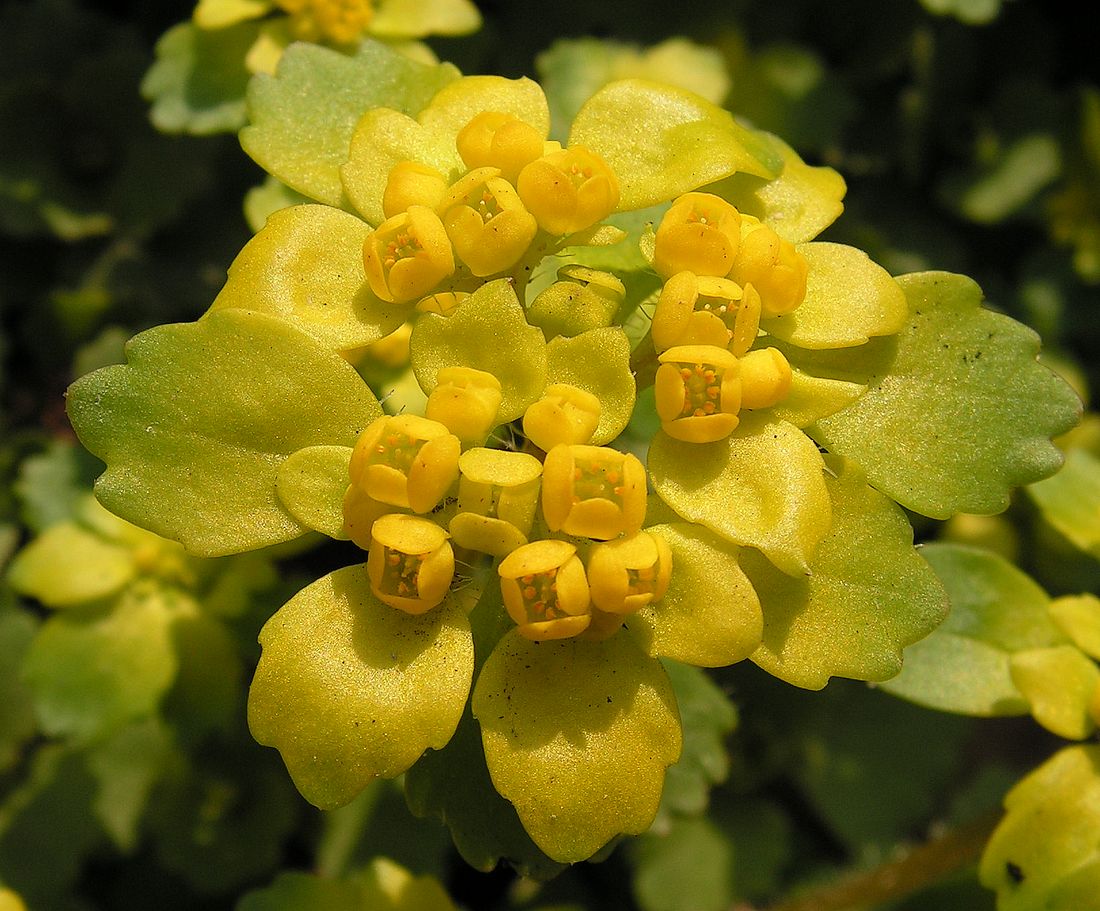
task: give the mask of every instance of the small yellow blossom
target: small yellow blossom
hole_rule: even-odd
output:
[[[708,345],[726,348],[738,357],[750,349],[758,335],[761,310],[760,298],[752,284],[742,287],[729,279],[712,276],[701,276],[685,271],[676,274],[665,283],[654,312],[651,332],[654,346],[658,352],[675,346],[690,345]]]
[[[325,40],[337,44],[350,44],[359,39],[366,31],[373,17],[374,11],[371,0],[276,0],[277,5],[291,15],[291,33],[298,40],[314,42]]]
[[[725,349],[714,346],[677,346],[661,354],[655,381],[656,408],[665,432],[674,438],[688,442],[713,442],[728,436],[737,426],[742,394],[739,363],[737,358]]]
[[[779,237],[773,229],[748,216],[743,216],[740,248],[729,272],[729,277],[742,285],[751,283],[760,295],[763,317],[770,317],[786,314],[797,308],[805,298],[808,269],[807,261],[790,242]]]
[[[458,460],[461,448],[460,440],[443,424],[417,415],[406,414],[380,417],[364,430],[353,449],[349,471],[352,482],[372,499],[425,514],[438,504],[458,477]]]
[[[508,613],[517,624],[519,634],[536,641],[566,638],[577,635],[589,625],[589,590],[583,566],[573,545],[560,540],[544,540],[525,545],[517,549],[502,561],[498,569],[503,599]]]
[[[601,611],[620,615],[632,613],[649,603],[660,599],[667,590],[671,575],[672,561],[671,549],[664,539],[643,531],[631,537],[594,546],[588,560],[587,573],[593,605]]]
[[[383,301],[402,303],[414,301],[428,294],[444,279],[453,274],[455,268],[451,244],[443,225],[436,213],[425,206],[413,205],[407,211],[386,219],[364,242],[363,256],[365,273],[372,291]]]
[[[646,471],[636,456],[606,447],[560,444],[548,452],[544,465],[542,506],[544,517],[550,530],[601,540],[608,540],[623,535],[632,535],[640,530],[645,517],[646,501]]]
[[[486,167],[498,168],[505,180],[514,184],[520,172],[525,166],[543,155],[545,136],[536,128],[512,115],[499,112],[486,111],[477,115],[457,134],[456,145],[459,153],[468,168],[475,169]]]
[[[424,417],[444,425],[463,442],[483,442],[497,422],[497,413],[503,398],[500,381],[491,373],[463,366],[454,366],[440,369],[437,375],[437,384],[428,398]]]
[[[375,520],[372,530],[372,540],[367,563],[368,576],[375,595],[386,604],[412,614],[421,614],[438,605],[447,593],[454,575],[454,555],[446,532],[433,522],[419,517],[400,514],[390,514]]]
[[[656,232],[654,251],[654,269],[666,280],[684,270],[700,275],[725,277],[732,267],[741,242],[741,216],[737,209],[723,199],[712,194],[693,192],[680,196],[664,216]]]
[[[486,167],[469,172],[448,191],[438,208],[447,234],[460,258],[475,276],[484,277],[500,272],[514,265],[525,253],[538,229],[535,218],[527,211],[512,185],[500,175],[498,168]]]
[[[563,236],[591,227],[613,212],[619,201],[619,185],[614,173],[601,157],[580,145],[547,154],[527,165],[520,173],[517,184],[519,195],[542,229],[552,235]]]
[[[450,522],[449,529],[458,545],[501,557],[527,543],[537,508],[542,468],[540,461],[529,454],[474,447],[461,455],[459,462],[460,474],[457,512]]]
[[[591,393],[569,384],[550,384],[538,401],[529,406],[523,417],[523,434],[537,446],[547,452],[560,444],[582,444],[590,441],[599,421],[601,406],[598,398]]]
[[[394,513],[396,508],[391,504],[378,501],[371,497],[355,484],[350,484],[346,491],[343,502],[344,531],[353,542],[364,550],[369,550],[372,540],[371,534],[374,523],[384,515]]]
[[[757,409],[771,407],[785,399],[790,390],[792,379],[792,371],[788,359],[776,348],[767,348],[750,352],[739,361],[741,388],[741,407],[745,409]]]

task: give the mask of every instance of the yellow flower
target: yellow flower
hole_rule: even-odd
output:
[[[386,219],[365,241],[363,251],[364,268],[369,285],[376,296],[385,301],[401,303],[414,301],[430,293],[442,281],[454,273],[454,260],[450,241],[439,217],[428,207],[413,204],[407,211]]]
[[[688,442],[713,442],[727,437],[737,427],[742,395],[739,360],[725,349],[714,346],[677,346],[661,354],[655,381],[656,408],[665,432],[677,439]]]
[[[367,563],[368,576],[375,595],[386,604],[414,615],[424,613],[439,604],[447,593],[454,575],[454,555],[445,531],[429,520],[410,515],[390,514],[379,518],[373,524],[371,545]]]
[[[472,118],[456,137],[457,150],[465,164],[471,169],[487,167],[497,168],[506,181],[514,184],[520,172],[526,165],[539,158],[544,152],[545,137],[538,129],[513,115],[486,110]]]
[[[447,191],[447,183],[445,177],[436,169],[418,162],[406,160],[397,163],[390,171],[383,196],[383,212],[387,218],[392,218],[406,211],[410,206],[417,205],[435,209],[443,199]]]
[[[461,441],[442,424],[414,414],[380,417],[364,430],[353,449],[349,470],[351,482],[372,499],[425,514],[437,505],[457,478]]]
[[[553,152],[530,163],[519,174],[517,188],[519,195],[542,229],[555,236],[568,235],[591,227],[614,211],[619,201],[619,186],[616,177],[602,158],[584,147],[578,146]]]
[[[657,351],[684,345],[707,345],[726,348],[739,357],[749,350],[757,338],[761,311],[760,297],[752,285],[741,286],[728,279],[684,271],[673,276],[665,283],[654,312],[651,330],[653,343]]]
[[[457,511],[448,528],[458,545],[497,556],[504,556],[528,542],[538,502],[542,464],[529,454],[474,447],[461,455],[459,462],[460,473]]]
[[[484,167],[468,173],[451,188],[439,205],[443,225],[459,257],[477,277],[485,277],[500,272],[512,266],[523,256],[539,228],[534,217],[527,211],[512,185],[500,176],[498,168]]]
[[[743,217],[740,248],[729,272],[729,277],[743,285],[751,283],[760,295],[763,317],[783,315],[796,309],[805,298],[808,269],[807,261],[790,242],[779,237],[773,229],[748,216]]]
[[[528,408],[523,417],[523,430],[526,437],[545,452],[560,444],[583,444],[590,440],[598,425],[601,409],[599,399],[591,393],[569,384],[551,384],[545,390],[542,397]]]
[[[687,271],[706,276],[726,276],[732,267],[741,242],[741,215],[735,207],[720,197],[708,193],[691,192],[677,198],[662,220],[656,231],[653,268],[666,280],[679,272]]]
[[[646,509],[646,474],[641,462],[633,455],[606,447],[560,444],[548,452],[544,465],[542,505],[544,517],[551,531],[562,531],[566,534],[604,540],[635,533],[641,529]]]
[[[649,603],[661,599],[667,590],[671,575],[672,563],[671,549],[664,539],[643,531],[631,537],[594,546],[588,560],[587,573],[593,605],[601,611],[620,615],[632,613]]]
[[[500,382],[492,373],[462,366],[454,366],[440,369],[437,375],[437,384],[428,398],[424,417],[442,424],[463,442],[483,442],[497,422],[497,413],[503,399]]]
[[[566,638],[577,635],[589,625],[589,589],[583,565],[577,556],[575,547],[566,541],[544,540],[525,545],[517,549],[502,561],[498,569],[502,594],[507,612],[517,624],[519,634],[536,641]]]

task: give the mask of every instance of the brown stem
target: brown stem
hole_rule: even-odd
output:
[[[965,825],[945,833],[911,850],[904,856],[863,873],[852,875],[805,894],[771,906],[767,911],[841,911],[858,908],[872,908],[886,901],[895,901],[933,884],[977,860],[1001,816],[1000,811],[993,811]],[[730,911],[752,911],[743,904]]]

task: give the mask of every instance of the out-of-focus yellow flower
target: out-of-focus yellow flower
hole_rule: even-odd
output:
[[[373,0],[275,0],[276,4],[290,15],[290,27],[292,35],[298,40],[315,42],[326,41],[336,44],[349,44],[359,39],[367,29],[374,15]]]

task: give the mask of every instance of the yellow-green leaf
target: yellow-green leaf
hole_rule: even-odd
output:
[[[648,463],[655,491],[683,518],[703,525],[731,542],[761,549],[782,571],[796,575],[804,574],[820,541],[831,526],[831,507],[823,476],[823,462],[817,447],[796,427],[763,415],[744,414],[739,426],[728,439],[708,444],[681,442],[659,431],[650,445]]]
[[[1059,645],[1053,647],[1020,651],[1010,658],[1010,671],[1013,682],[1029,703],[1032,715],[1038,723],[1055,734],[1068,739],[1084,739],[1096,731],[1096,722],[1090,712],[1090,705],[1100,688],[1100,668],[1073,645]]]
[[[208,312],[236,309],[267,313],[310,335],[325,347],[338,352],[361,347],[382,338],[402,324],[409,308],[378,300],[366,282],[362,257],[363,243],[371,231],[370,226],[354,216],[329,206],[301,205],[275,211],[260,232],[248,242],[229,268],[228,280]]]
[[[370,25],[371,33],[380,37],[391,38],[417,38],[432,35],[461,35],[475,31],[481,26],[481,18],[476,6],[468,0],[380,0]]]
[[[462,607],[450,599],[424,615],[413,616],[381,603],[372,593],[364,564],[333,572],[300,592],[267,622],[259,636],[263,651],[249,695],[248,718],[253,736],[263,744],[278,748],[294,781],[306,799],[323,809],[344,805],[376,777],[392,778],[404,772],[428,748],[441,749],[453,735],[466,701],[473,669],[473,646],[469,625]]]
[[[888,368],[872,377],[867,392],[848,408],[813,425],[808,432],[828,450],[859,463],[874,486],[910,509],[940,519],[958,512],[992,514],[1007,508],[1011,489],[1049,475],[1059,466],[1062,457],[1049,439],[1076,423],[1081,403],[1063,380],[1036,361],[1040,341],[1033,331],[1007,317],[981,308],[981,289],[967,277],[945,273],[921,273],[897,279],[910,303],[909,323],[897,338],[896,354]]]
[[[1072,746],[1061,751],[1018,783],[1005,798],[1006,814],[988,842],[979,867],[981,884],[996,891],[998,911],[1084,911],[1098,894],[1083,887],[1100,883],[1100,746]],[[1087,903],[1079,903],[1083,895]]]
[[[276,491],[281,502],[296,519],[307,527],[337,539],[347,539],[343,519],[343,499],[350,481],[349,470],[352,448],[343,446],[315,446],[302,449],[288,457],[279,468],[276,477]]]
[[[680,724],[671,685],[659,662],[641,652],[630,636],[620,633],[600,643],[576,639],[534,643],[511,631],[502,639],[485,664],[474,689],[473,710],[481,725],[487,763],[496,789],[513,804],[532,839],[549,857],[562,862],[584,861],[619,833],[639,834],[649,826],[657,810],[666,768],[678,758],[681,746]]]
[[[1044,518],[1077,547],[1100,558],[1100,459],[1085,449],[1071,449],[1066,455],[1063,468],[1051,477],[1027,488],[1029,494],[1038,506]]]
[[[1010,658],[1021,650],[1046,648],[1066,641],[1048,614],[1049,596],[1028,576],[1002,557],[989,551],[954,544],[934,543],[920,549],[946,588],[952,609],[944,623],[929,636],[906,649],[901,673],[881,686],[888,692],[932,709],[976,716],[1018,715],[1027,713],[1027,704],[1010,675]]]
[[[416,379],[427,395],[435,388],[438,370],[451,366],[465,366],[491,373],[501,382],[503,399],[497,415],[501,423],[517,419],[541,394],[546,385],[547,367],[547,347],[542,331],[527,324],[523,310],[510,283],[503,279],[482,286],[450,316],[428,313],[417,318],[411,338],[411,356]]]
[[[362,114],[372,107],[386,107],[413,115],[420,110],[442,86],[460,77],[457,69],[448,64],[433,66],[413,61],[380,43],[364,40],[354,57],[312,44],[296,43],[284,52],[275,75],[257,74],[248,87],[248,108],[251,124],[240,131],[241,146],[260,166],[292,188],[320,202],[340,207],[345,201],[339,170],[348,157],[349,140]]]
[[[792,367],[792,380],[789,393],[780,403],[770,409],[770,413],[776,418],[790,423],[797,427],[802,428],[842,410],[856,400],[867,389],[863,385],[842,380],[817,377]]]
[[[912,547],[912,529],[902,509],[869,486],[861,472],[850,463],[829,462],[839,472],[826,482],[832,501],[832,523],[806,574],[797,578],[780,573],[759,555],[743,551],[742,566],[759,595],[764,617],[763,642],[751,659],[766,671],[796,686],[820,690],[832,675],[879,682],[893,676],[901,669],[903,648],[930,633],[948,612],[945,592],[931,569]]]
[[[276,471],[289,454],[311,445],[353,446],[361,430],[382,413],[376,399],[349,364],[286,323],[260,313],[230,310],[214,312],[197,323],[161,326],[136,336],[127,347],[128,363],[102,369],[76,382],[69,390],[69,415],[83,443],[108,464],[95,489],[100,500],[112,511],[163,536],[178,540],[196,554],[210,556],[252,549],[297,537],[305,528],[284,509],[275,491]]]
[[[727,666],[750,656],[760,644],[763,622],[759,601],[753,588],[738,563],[740,549],[700,526],[686,523],[649,526],[647,531],[664,539],[671,548],[673,570],[668,591],[661,600],[645,607],[626,622],[648,653],[703,667]]]
[[[904,327],[909,311],[908,302],[897,282],[860,249],[833,243],[807,243],[799,246],[798,251],[806,260],[809,268],[805,301],[791,313],[764,320],[761,325],[768,333],[792,344],[811,349],[847,348],[864,344],[872,337],[896,334]]]
[[[737,124],[729,112],[684,89],[638,79],[629,79],[610,83],[590,98],[576,115],[569,138],[569,146],[584,145],[604,158],[617,176],[621,193],[619,210],[629,210],[654,205],[741,171],[769,179],[782,171],[783,159],[756,133]]]
[[[8,571],[8,581],[16,591],[37,599],[49,607],[61,608],[105,598],[117,593],[133,578],[136,572],[134,557],[130,549],[108,540],[72,522],[64,522],[50,526],[15,557]]]
[[[1051,617],[1061,630],[1067,634],[1078,648],[1095,659],[1100,660],[1100,598],[1093,594],[1088,593],[1075,596],[1064,596],[1053,601],[1049,606]]]

